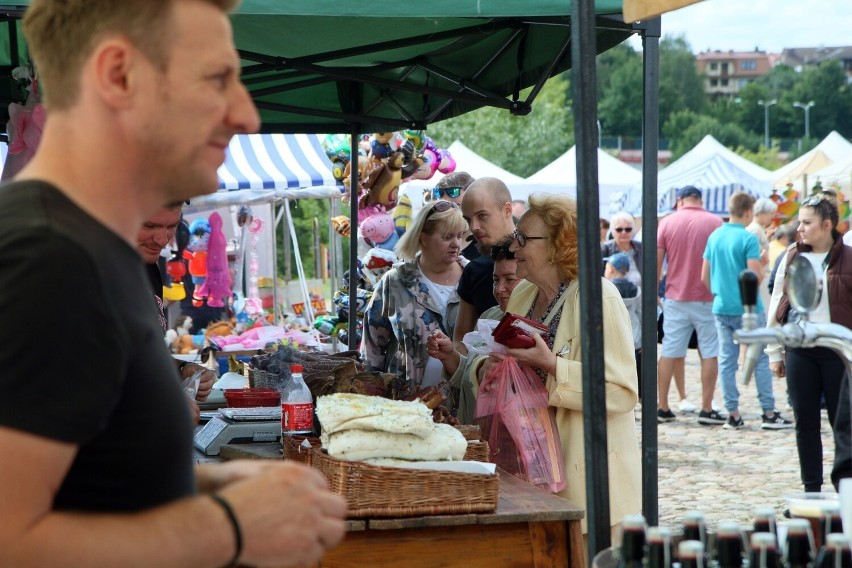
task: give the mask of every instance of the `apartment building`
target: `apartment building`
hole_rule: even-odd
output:
[[[706,94],[714,96],[734,96],[751,81],[768,73],[773,63],[771,55],[759,50],[745,52],[713,50],[699,53],[696,57],[698,72],[704,79],[704,90]]]
[[[812,65],[817,65],[825,61],[834,60],[839,60],[846,75],[848,83],[852,83],[852,46],[842,46],[840,47],[809,47],[787,48],[783,49],[781,56],[781,63],[789,66],[797,71],[801,71],[805,66]]]

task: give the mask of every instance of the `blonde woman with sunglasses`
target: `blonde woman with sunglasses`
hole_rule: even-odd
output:
[[[453,401],[448,384],[442,380],[442,366],[440,361],[430,357],[427,351],[427,340],[436,330],[452,337],[459,306],[459,299],[456,289],[466,260],[459,255],[467,225],[458,206],[452,201],[439,200],[431,203],[420,210],[412,225],[395,246],[395,252],[400,262],[384,275],[377,285],[365,312],[363,336],[361,351],[368,371],[390,372],[406,378],[408,392],[415,392],[422,387],[437,385],[448,396],[447,407],[452,408]]]

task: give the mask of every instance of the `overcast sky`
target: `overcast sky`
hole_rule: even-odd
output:
[[[663,34],[683,34],[695,53],[708,50],[725,50],[745,51],[757,48],[765,51],[778,52],[790,47],[845,46],[852,45],[852,0],[706,0],[662,15]],[[639,49],[640,42],[631,41],[633,47]]]

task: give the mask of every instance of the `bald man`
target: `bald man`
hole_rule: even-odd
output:
[[[460,304],[453,340],[457,349],[467,352],[461,341],[465,334],[474,330],[478,318],[485,310],[497,304],[492,292],[493,264],[490,254],[490,248],[516,229],[512,215],[513,208],[511,195],[507,186],[499,178],[485,177],[476,180],[469,185],[462,199],[462,212],[479,247],[481,256],[471,262],[465,267],[458,285]]]

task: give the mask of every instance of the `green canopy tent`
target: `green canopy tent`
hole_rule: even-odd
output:
[[[603,374],[602,318],[597,267],[601,264],[597,236],[598,203],[594,56],[638,32],[646,39],[645,168],[645,203],[653,203],[656,189],[658,19],[638,26],[621,22],[622,0],[434,0],[430,2],[363,5],[326,0],[245,0],[232,18],[236,43],[242,59],[244,79],[261,113],[264,132],[299,133],[347,132],[354,138],[362,132],[423,129],[434,121],[444,120],[484,106],[498,107],[520,116],[532,111],[536,97],[547,78],[574,66],[574,108],[578,158],[578,200],[580,220],[581,286],[589,309],[582,313],[584,364],[584,390],[592,397],[583,401],[588,409],[586,427],[589,546],[592,553],[609,545],[609,531],[606,480],[606,439],[603,382],[595,379]],[[0,99],[24,101],[7,71],[27,60],[17,21],[28,3],[4,4],[0,1],[0,77]],[[645,515],[652,524],[656,522],[656,430],[645,430],[656,426],[650,404],[643,423],[644,450],[651,458],[645,461]],[[655,217],[646,215],[645,247],[655,249]],[[646,317],[642,336],[649,338],[646,353],[657,348],[652,340],[653,321]],[[646,357],[645,376],[655,376],[653,357]],[[655,396],[653,381],[645,381],[645,401]],[[642,272],[650,275],[655,269],[649,254]],[[646,313],[653,313],[653,295],[647,295]],[[354,245],[350,257],[350,267],[357,259]],[[353,199],[353,233],[357,218]],[[532,87],[523,100],[520,91]],[[354,274],[349,288],[355,293]]]

